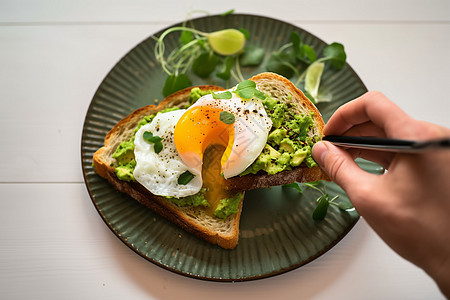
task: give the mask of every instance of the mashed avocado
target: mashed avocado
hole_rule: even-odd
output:
[[[282,103],[273,98],[267,97],[263,102],[266,111],[273,123],[266,145],[259,157],[240,175],[255,174],[262,170],[270,174],[275,174],[282,171],[291,169],[304,163],[309,167],[317,165],[311,155],[311,148],[314,143],[318,141],[318,137],[307,137],[307,133],[313,125],[313,115],[294,115],[289,104]],[[129,181],[135,181],[133,174],[136,163],[134,159],[134,135],[129,140],[122,142],[117,148],[112,157],[116,159],[115,170],[117,176],[120,180]],[[240,200],[243,193],[236,193],[234,196],[221,200],[214,213],[217,218],[224,219],[238,211]],[[178,198],[172,197],[166,198],[178,206],[201,206],[208,207],[209,204],[205,197],[205,188],[198,193],[187,197]],[[190,95],[189,104],[191,105],[204,95],[211,93],[211,91],[203,91],[198,88],[193,88]],[[151,122],[157,114],[153,114],[142,118],[134,132],[135,133],[144,125]],[[164,109],[160,113],[168,112],[179,109],[178,107]]]
[[[242,193],[236,193],[235,195],[229,198],[224,199],[220,200],[219,204],[215,210],[214,214],[217,218],[224,219],[233,214],[237,213],[239,209],[239,204],[242,197]]]
[[[220,219],[225,219],[231,215],[237,213],[239,209],[240,200],[242,197],[242,193],[237,193],[231,197],[222,199],[214,212],[214,216]],[[169,200],[176,205],[181,207],[188,206],[198,206],[209,207],[209,203],[205,197],[206,190],[204,187],[199,193],[189,196],[180,198],[170,197],[165,197]]]
[[[119,144],[112,156],[112,157],[116,159],[115,172],[117,176],[120,180],[129,181],[135,181],[133,174],[134,169],[136,165],[134,158],[134,139],[135,135],[140,128],[145,125],[152,122],[156,115],[157,114],[151,114],[153,115],[146,116],[139,122],[137,127],[134,131],[134,135],[130,139]],[[157,113],[163,113],[172,111],[180,109],[177,107],[173,107],[171,108],[167,108]]]
[[[197,87],[195,88],[193,88],[190,93],[189,104],[189,106],[193,104],[200,98],[205,95],[212,93],[211,91],[204,91]]]
[[[203,189],[198,193],[190,196],[178,198],[172,197],[165,197],[175,204],[182,207],[185,206],[202,206],[207,207],[210,205],[205,197],[205,193],[206,191],[207,190]]]
[[[119,179],[125,181],[136,181],[133,174],[136,164],[134,157],[134,136],[141,127],[151,122],[155,118],[156,114],[151,114],[153,115],[146,116],[139,122],[137,127],[134,131],[134,135],[127,141],[122,142],[116,149],[112,156],[116,160],[116,164],[114,164],[116,174]],[[237,212],[242,194],[238,193],[230,198],[221,199],[219,204],[214,213],[217,218],[224,219]],[[199,193],[190,196],[178,198],[172,197],[165,197],[176,205],[181,207],[186,206],[203,206],[208,208],[209,204],[205,196],[206,189],[202,189]],[[201,97],[207,94],[211,93],[211,91],[203,91],[198,88],[192,88],[189,100],[189,106],[196,102]],[[177,106],[172,108],[167,108],[157,113],[163,113],[180,109]]]
[[[255,174],[262,170],[272,175],[285,170],[290,170],[294,167],[296,167],[303,163],[308,167],[318,166],[311,156],[311,149],[314,143],[318,141],[320,137],[308,137],[307,134],[314,125],[313,121],[314,115],[295,115],[292,110],[289,104],[280,102],[273,98],[267,97],[263,102],[265,109],[273,124],[268,136],[268,141],[262,152],[253,164],[248,167],[241,175],[251,174]]]

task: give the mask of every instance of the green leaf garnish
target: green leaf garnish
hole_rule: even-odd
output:
[[[341,210],[348,210],[353,208],[352,204],[346,201],[341,201],[337,202],[335,201],[340,196],[336,195],[330,201],[330,197],[328,193],[318,187],[322,181],[317,181],[315,182],[305,183],[305,187],[306,186],[320,192],[320,197],[316,201],[319,203],[313,212],[312,218],[317,221],[320,221],[324,219],[327,213],[329,205],[337,206]]]
[[[222,111],[219,116],[219,120],[226,124],[233,124],[235,122],[235,118],[234,114],[230,113],[226,111]]]
[[[266,95],[260,91],[256,89],[256,83],[250,80],[243,80],[245,81],[240,82],[234,91],[234,93],[238,94],[241,98],[246,99],[250,99],[254,97],[256,97],[262,100],[266,99]]]
[[[316,55],[314,49],[308,45],[303,43],[300,36],[296,31],[292,32],[290,38],[293,48],[293,49],[296,59],[303,63],[309,64],[310,63],[314,62],[316,59]]]
[[[295,64],[295,57],[293,52],[273,52],[267,61],[266,66],[267,70],[281,75],[287,78],[291,78],[296,71]]]
[[[264,49],[260,47],[252,45],[251,45],[247,47],[246,46],[244,52],[241,56],[240,54],[239,61],[242,67],[256,66],[259,65],[263,61],[265,53]]]
[[[302,193],[303,192],[298,183],[297,182],[293,182],[293,183],[283,185],[282,187],[284,188],[285,187],[292,188],[296,189],[299,193]]]
[[[146,142],[154,143],[162,140],[162,138],[158,136],[154,136],[151,132],[147,131],[145,131],[143,135],[144,140],[148,141]]]
[[[177,75],[169,75],[166,80],[163,89],[163,93],[164,97],[166,97],[171,94],[177,91],[188,87],[191,86],[191,82],[189,78],[186,74],[181,74]]]
[[[231,76],[231,70],[233,66],[234,60],[235,59],[231,56],[227,56],[223,62],[220,66],[220,68],[216,74],[216,76],[224,80],[229,80]]]
[[[340,69],[344,67],[346,62],[346,54],[343,45],[339,43],[333,42],[333,43],[325,47],[324,51],[323,52],[323,56],[322,61],[329,60],[332,67],[337,68],[335,69]]]
[[[324,219],[327,213],[329,205],[328,194],[326,194],[321,196],[320,196],[318,200],[318,204],[314,211],[313,210],[312,218],[317,221],[320,221]]]
[[[231,9],[221,14],[221,16],[226,16],[234,13],[235,10],[233,9]]]
[[[232,97],[232,95],[230,91],[224,91],[226,92],[216,93],[212,93],[213,98],[216,99],[231,99]]]
[[[305,57],[307,57],[310,62],[314,62],[317,59],[316,54],[313,48],[306,44],[303,44],[302,47],[302,53],[303,53]]]
[[[163,148],[162,142],[162,138],[158,136],[154,136],[151,132],[147,131],[145,131],[143,135],[143,139],[148,142],[153,144],[154,146],[154,150],[157,154],[161,152]]]
[[[155,142],[154,145],[154,150],[156,154],[160,153],[162,151],[163,147],[162,143],[160,142]]]
[[[186,45],[190,42],[194,40],[194,34],[190,31],[182,31],[181,35],[179,40],[181,45]]]
[[[239,30],[244,36],[247,41],[250,37],[250,34],[248,30],[244,28],[239,28]]]
[[[209,76],[214,70],[219,62],[219,58],[214,53],[210,52],[208,53],[203,53],[198,56],[194,61],[192,67],[192,71],[198,76],[202,78],[205,78]]]
[[[178,184],[183,185],[185,185],[189,183],[189,182],[196,176],[188,171],[183,172],[178,178]]]

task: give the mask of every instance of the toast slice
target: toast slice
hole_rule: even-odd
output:
[[[226,249],[232,249],[236,247],[239,237],[239,224],[245,190],[267,187],[291,183],[295,181],[302,182],[310,182],[320,180],[329,180],[319,167],[307,167],[303,164],[297,167],[274,174],[269,174],[262,172],[229,178],[225,182],[225,189],[242,193],[238,212],[223,220],[210,215],[203,208],[195,207],[180,207],[163,197],[152,194],[147,189],[137,182],[120,180],[116,175],[114,166],[116,161],[112,156],[121,142],[129,140],[133,136],[138,123],[146,116],[154,114],[168,108],[177,107],[186,107],[189,103],[190,92],[192,88],[187,88],[165,98],[158,106],[150,105],[138,109],[117,123],[105,137],[104,146],[94,154],[93,161],[96,172],[102,177],[107,179],[116,189],[129,195],[145,206],[159,214],[178,226],[202,239]],[[294,114],[313,116],[314,125],[307,134],[321,140],[324,123],[318,110],[301,91],[294,86],[288,79],[276,74],[266,72],[255,76],[249,79],[256,83],[258,89],[281,102],[288,103]],[[204,91],[224,91],[221,87],[209,85],[197,86]]]
[[[93,157],[93,162],[96,172],[102,177],[108,180],[111,185],[119,191],[127,194],[139,202],[183,229],[208,242],[219,246],[226,249],[232,249],[236,247],[239,237],[239,225],[244,192],[240,200],[238,212],[223,220],[214,217],[206,213],[205,209],[194,207],[180,207],[163,197],[152,194],[147,189],[137,182],[120,180],[116,175],[114,166],[116,162],[112,156],[115,151],[121,142],[128,140],[132,137],[139,122],[146,116],[154,114],[167,108],[178,107],[182,108],[189,104],[189,98],[192,87],[177,92],[167,97],[158,105],[149,105],[138,109],[118,122],[108,133],[105,138],[103,147],[96,151]],[[221,91],[225,89],[217,86],[205,85],[197,87],[203,91]]]
[[[294,110],[294,114],[299,115],[305,115],[312,114],[314,126],[307,133],[307,137],[317,136],[320,141],[323,136],[323,132],[324,122],[319,111],[311,101],[305,96],[303,92],[299,89],[290,81],[284,77],[274,73],[268,72],[263,72],[248,79],[255,82],[257,89],[282,102],[290,104],[290,109]],[[294,182],[312,182],[322,180],[330,180],[328,176],[319,166],[308,167],[303,164],[290,170],[286,170],[275,174],[268,174],[263,172],[230,178],[227,181],[227,188],[235,190],[249,190],[287,184]]]

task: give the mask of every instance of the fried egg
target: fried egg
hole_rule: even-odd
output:
[[[181,159],[177,152],[173,139],[173,135],[176,124],[186,110],[177,110],[169,112],[157,114],[151,123],[142,126],[136,133],[134,142],[135,146],[134,152],[135,154],[136,166],[133,175],[137,181],[155,195],[174,197],[183,197],[195,194],[199,192],[202,186],[202,182],[201,169],[198,173],[196,169],[190,169]],[[144,132],[150,132],[155,136],[162,138],[162,150],[156,154],[154,144],[144,139]],[[178,178],[188,170],[195,176],[193,179],[186,184],[178,184]]]
[[[210,94],[202,97],[188,109],[182,109],[170,112],[157,114],[152,122],[141,127],[135,135],[135,154],[136,166],[133,174],[135,179],[155,195],[175,197],[184,197],[198,193],[203,186],[212,186],[220,183],[203,182],[202,171],[204,153],[209,146],[220,146],[225,149],[221,157],[219,156],[222,176],[226,179],[238,175],[254,162],[263,149],[267,141],[268,134],[272,126],[272,121],[268,116],[260,99],[256,98],[248,99],[243,99],[233,92],[231,99],[216,99]],[[149,132],[162,139],[162,150],[157,154],[154,144],[144,139],[144,132]],[[178,177],[188,170],[194,177],[186,184],[178,184]],[[224,122],[221,118],[221,112],[227,112],[234,115],[234,122]],[[204,176],[205,180],[217,180],[217,176]]]
[[[240,174],[252,164],[262,151],[267,141],[268,134],[272,126],[272,121],[268,116],[260,99],[256,98],[248,99],[243,99],[233,92],[231,99],[214,99],[213,95],[209,94],[202,97],[182,115],[175,128],[174,139],[177,150],[184,163],[192,170],[201,173],[203,154],[207,147],[214,144],[222,145],[226,148],[221,160],[223,177],[227,179]],[[224,111],[234,114],[235,120],[233,124],[226,124],[220,120],[220,114]]]

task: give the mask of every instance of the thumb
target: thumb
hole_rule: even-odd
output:
[[[332,181],[336,182],[340,186],[349,194],[352,190],[361,186],[360,183],[366,182],[372,178],[371,174],[367,173],[358,166],[349,153],[335,146],[328,142],[317,142],[312,149],[312,154],[315,159],[323,170],[328,174]]]

